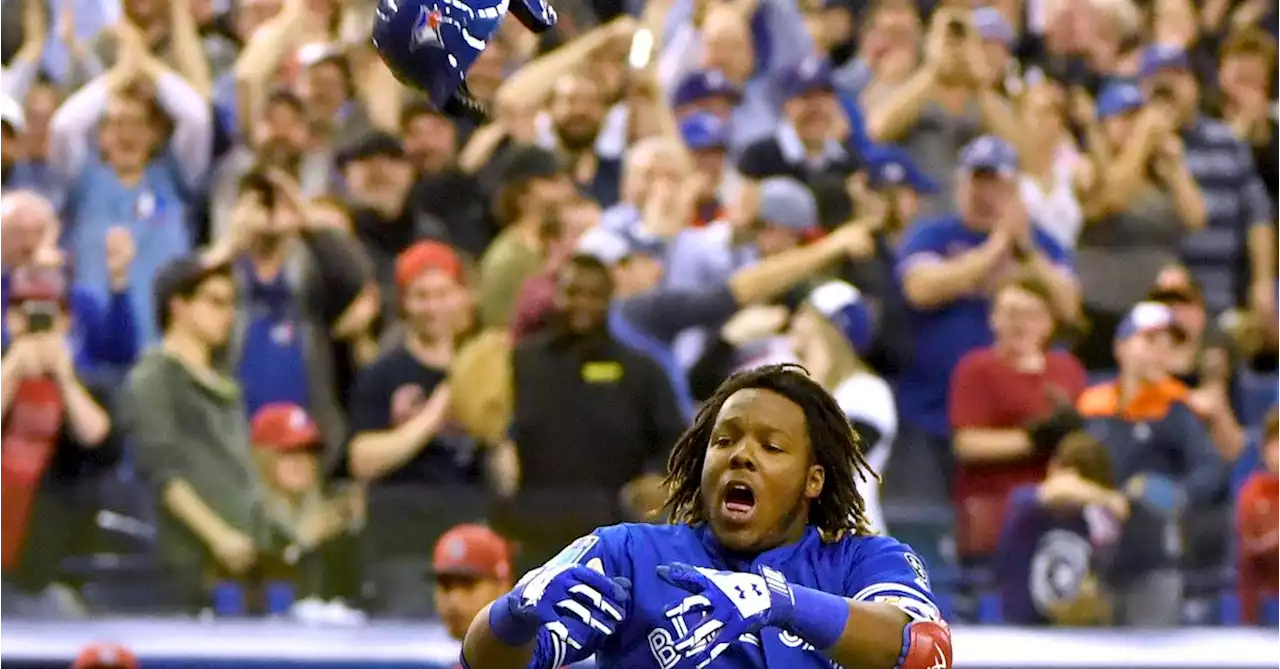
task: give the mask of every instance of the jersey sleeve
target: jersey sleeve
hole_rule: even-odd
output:
[[[913,621],[941,621],[941,615],[931,590],[928,573],[923,560],[906,545],[887,537],[864,538],[854,553],[854,563],[847,576],[845,596],[855,601],[888,603],[905,612]]]
[[[544,568],[571,565],[582,565],[599,571],[610,577],[625,577],[634,581],[630,560],[626,558],[629,539],[625,526],[611,526],[598,529],[573,541],[554,557],[542,566],[522,576],[521,582]],[[593,655],[600,648],[584,646],[580,649],[572,648],[545,626],[539,630],[536,639],[535,652],[528,665],[528,669],[558,669],[566,665],[584,661]],[[629,600],[626,613],[630,619],[632,604]]]
[[[898,249],[895,273],[899,280],[903,280],[913,268],[941,261],[946,258],[947,246],[953,240],[944,225],[935,220],[926,220],[911,226],[907,231]]]

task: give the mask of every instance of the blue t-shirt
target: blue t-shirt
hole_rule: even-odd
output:
[[[242,387],[247,416],[253,416],[263,405],[279,402],[292,403],[304,408],[309,408],[308,380],[299,309],[283,272],[270,282],[262,282],[253,277],[253,273],[250,269],[247,295],[248,313],[238,371],[238,378]]]
[[[947,406],[948,388],[952,371],[966,352],[991,345],[993,338],[989,325],[990,293],[1019,266],[1011,255],[991,273],[986,282],[971,294],[960,297],[945,305],[930,309],[907,308],[912,330],[916,337],[914,355],[911,363],[898,379],[898,405],[904,420],[936,436],[944,437],[950,434]],[[983,244],[989,234],[966,227],[955,215],[920,220],[908,230],[899,248],[896,273],[900,284],[913,267],[961,255]],[[1067,251],[1040,229],[1033,227],[1032,236],[1035,245],[1056,265],[1069,272],[1072,262]]]
[[[857,600],[892,603],[917,620],[939,620],[939,614],[922,560],[907,546],[884,536],[846,536],[837,542],[823,542],[816,528],[809,527],[799,541],[752,556],[732,556],[720,548],[706,526],[622,524],[602,528],[573,542],[548,564],[586,564],[598,558],[606,575],[627,577],[633,584],[625,622],[600,647],[569,651],[567,657],[556,658],[554,642],[545,627],[539,633],[532,668],[554,669],[557,658],[567,663],[583,660],[594,652],[599,667],[660,668],[673,666],[680,657],[673,644],[696,622],[697,613],[684,618],[667,616],[668,607],[681,602],[688,593],[659,579],[655,567],[674,562],[744,572],[763,564],[783,572],[790,583]],[[757,635],[741,637],[716,662],[727,667],[787,667],[793,669],[830,669],[830,661],[806,641],[776,627],[766,627]]]

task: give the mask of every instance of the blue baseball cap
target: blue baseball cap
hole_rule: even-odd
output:
[[[1138,86],[1129,82],[1118,81],[1107,84],[1099,93],[1096,105],[1096,113],[1099,119],[1103,119],[1128,112],[1143,106],[1145,102],[1144,96]]]
[[[836,89],[831,65],[825,58],[808,57],[795,68],[786,74],[782,82],[782,89],[784,100],[816,92],[834,92]]]
[[[867,170],[869,185],[876,189],[900,186],[904,186],[920,193],[934,193],[937,188],[936,183],[925,174],[906,151],[898,147],[889,145],[875,145],[864,151],[863,159]]]
[[[1137,303],[1129,312],[1121,322],[1116,331],[1115,340],[1120,341],[1139,333],[1163,330],[1168,331],[1176,338],[1181,338],[1184,334],[1174,321],[1173,311],[1167,305],[1157,302],[1147,302]]]
[[[1015,41],[1014,29],[997,9],[990,7],[981,7],[973,10],[972,17],[975,28],[982,40],[991,41],[997,41],[1007,46],[1011,46]]]
[[[960,161],[962,169],[971,172],[993,172],[1003,177],[1009,178],[1015,176],[1019,169],[1019,158],[1015,149],[1006,141],[994,135],[984,135],[971,142],[961,150]]]
[[[697,112],[684,117],[680,123],[680,132],[685,144],[690,150],[697,151],[713,149],[724,149],[728,143],[728,131],[727,124],[714,114],[707,112]]]
[[[1185,70],[1190,69],[1190,59],[1186,51],[1181,47],[1170,45],[1151,45],[1143,53],[1139,70],[1139,79],[1146,79],[1161,71],[1170,69]]]
[[[673,106],[678,107],[715,97],[724,97],[736,103],[742,96],[742,91],[725,77],[723,73],[718,70],[699,70],[686,75],[677,85],[673,95]]]
[[[875,327],[874,318],[868,305],[857,288],[845,281],[833,280],[818,285],[811,290],[806,301],[832,323],[859,355],[866,355],[870,350],[875,338]]]

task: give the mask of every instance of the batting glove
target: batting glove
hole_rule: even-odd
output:
[[[495,602],[490,610],[490,628],[499,639],[511,646],[525,645],[534,639],[540,627],[545,626],[553,636],[575,650],[591,648],[611,634],[626,617],[626,605],[629,599],[630,581],[623,577],[610,578],[597,569],[579,565],[557,565],[536,570],[525,576],[512,591]]]
[[[703,613],[700,622],[689,626],[689,632],[675,643],[674,648],[701,669],[721,654],[742,635],[755,633],[765,626],[784,626],[790,619],[795,608],[793,591],[781,572],[763,565],[748,573],[716,570],[677,563],[657,567],[657,574],[666,582],[692,593],[678,604],[668,608],[668,616]]]

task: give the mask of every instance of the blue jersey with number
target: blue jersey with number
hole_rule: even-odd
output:
[[[697,620],[670,615],[690,593],[662,581],[655,572],[658,565],[680,562],[703,567],[744,572],[762,564],[781,571],[791,583],[856,600],[884,602],[899,607],[914,620],[939,620],[923,561],[904,544],[884,536],[847,536],[836,542],[822,542],[817,529],[809,526],[801,540],[752,556],[732,555],[719,547],[706,526],[625,524],[601,528],[568,546],[548,564],[580,564],[601,567],[606,575],[627,577],[633,584],[626,619],[601,647],[565,652],[565,647],[544,628],[538,635],[537,651],[530,668],[549,669],[588,658],[594,650],[599,666],[633,669],[672,669],[682,657],[673,646]],[[802,639],[779,628],[764,627],[758,635],[745,635],[716,660],[715,667],[748,669],[773,667],[829,669],[836,665]]]

